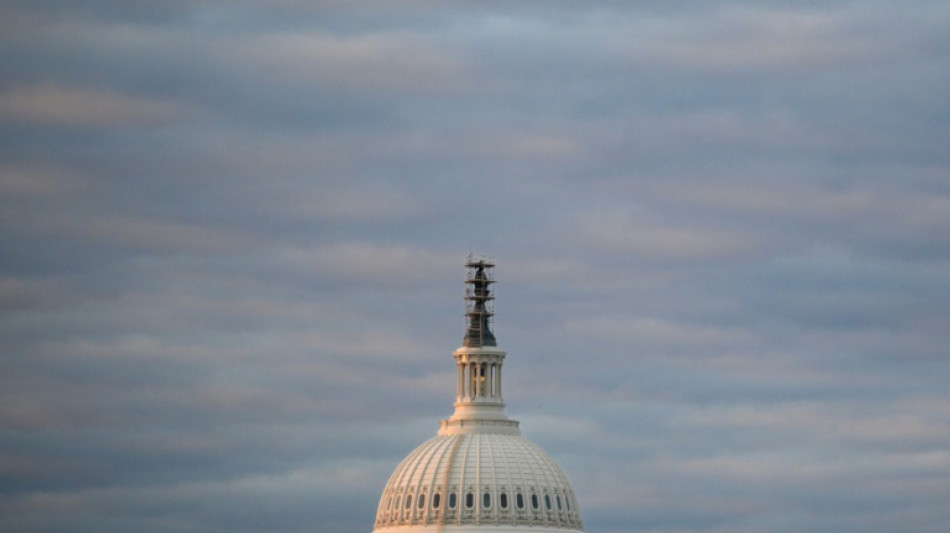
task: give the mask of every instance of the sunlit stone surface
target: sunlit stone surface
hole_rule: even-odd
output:
[[[521,437],[517,422],[506,418],[502,395],[502,365],[507,353],[497,348],[491,329],[491,260],[469,258],[466,293],[468,325],[462,346],[453,353],[457,367],[457,392],[454,415],[441,422],[438,435],[420,445],[399,464],[384,488],[377,512],[374,531],[414,532],[418,531],[502,533],[584,531],[575,495],[565,475],[553,460],[536,445]]]

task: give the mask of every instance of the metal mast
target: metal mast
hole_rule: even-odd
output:
[[[463,341],[463,346],[468,347],[496,346],[496,341],[491,329],[491,324],[493,315],[491,302],[494,298],[491,294],[490,285],[494,283],[493,274],[494,262],[485,258],[476,258],[469,256],[466,262],[467,273],[466,280],[466,305],[467,329]]]

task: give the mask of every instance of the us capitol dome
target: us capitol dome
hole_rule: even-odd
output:
[[[521,436],[518,422],[505,416],[502,392],[502,366],[507,353],[497,348],[491,329],[491,292],[493,261],[469,257],[467,262],[466,297],[467,328],[462,346],[453,353],[457,368],[457,393],[452,417],[441,421],[437,435],[417,447],[396,468],[382,491],[373,533],[547,533],[584,532],[574,491],[558,465],[541,449]]]

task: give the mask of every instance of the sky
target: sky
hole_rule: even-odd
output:
[[[610,1],[0,0],[0,530],[24,533],[371,532],[381,488],[397,464],[451,415],[456,373],[451,353],[462,342],[464,258],[472,251],[497,261],[495,335],[506,352],[506,413],[560,464],[573,484],[587,533],[945,532],[950,518],[950,8],[946,1]]]

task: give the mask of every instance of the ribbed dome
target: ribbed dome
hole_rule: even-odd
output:
[[[566,477],[553,460],[537,446],[520,436],[494,433],[472,433],[437,436],[425,442],[409,454],[395,470],[385,487],[379,506],[375,525],[376,529],[401,526],[450,525],[484,525],[545,526],[562,530],[581,530],[582,526],[574,494]]]
[[[574,493],[566,477],[554,461],[538,447],[520,436],[519,423],[505,416],[502,392],[502,368],[507,353],[498,348],[491,328],[491,291],[493,262],[470,258],[466,265],[469,271],[466,282],[470,286],[466,293],[468,325],[462,346],[453,352],[457,370],[454,412],[450,418],[441,421],[437,435],[412,451],[397,467],[384,488],[377,512],[373,533],[406,533],[547,533],[584,532]]]

